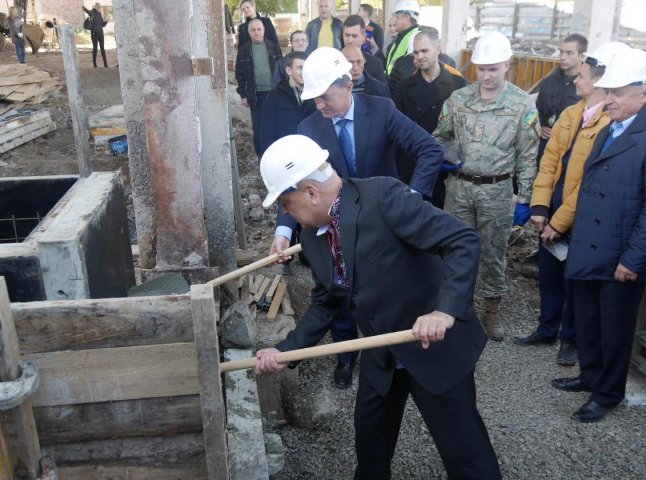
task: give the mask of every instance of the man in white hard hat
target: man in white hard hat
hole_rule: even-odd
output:
[[[390,75],[396,60],[408,54],[408,47],[410,42],[418,30],[418,21],[421,9],[419,3],[414,0],[400,0],[397,4],[395,10],[397,36],[389,50],[386,59],[386,74]]]
[[[341,177],[363,178],[375,176],[388,176],[398,178],[396,162],[396,147],[400,148],[409,153],[416,159],[416,168],[410,183],[411,188],[430,199],[442,161],[442,150],[430,135],[396,109],[394,103],[388,98],[352,93],[351,66],[341,52],[330,48],[319,48],[310,55],[303,66],[304,87],[301,99],[314,98],[318,111],[306,118],[298,127],[298,132],[310,138],[329,151],[331,165]],[[278,225],[270,253],[279,253],[289,245],[296,222],[279,210]],[[356,354],[340,354],[334,376],[334,383],[340,388],[348,388],[352,381],[352,372]],[[331,333],[335,342],[356,338],[357,332],[351,316],[344,312],[334,324]]]
[[[261,158],[260,171],[268,193],[263,205],[267,207],[277,200],[303,227],[301,245],[311,264],[315,285],[312,291],[312,303],[293,331],[275,347],[258,351],[257,373],[278,373],[288,365],[276,363],[275,353],[316,345],[331,327],[332,320],[343,307],[351,312],[364,335],[369,336],[411,329],[418,342],[362,351],[355,415],[356,480],[383,480],[391,478],[390,467],[407,398],[412,396],[431,434],[450,478],[500,479],[499,467],[484,424],[477,410],[473,370],[486,342],[486,337],[471,305],[478,263],[479,241],[474,231],[456,218],[435,208],[399,181],[391,178],[341,179],[327,161],[328,153],[307,137],[296,135],[277,140]]]
[[[529,95],[506,80],[506,73],[509,69],[512,52],[509,40],[501,33],[493,32],[481,36],[475,46],[472,59],[477,68],[477,82],[454,92],[444,104],[440,120],[434,136],[445,149],[445,159],[456,166],[445,182],[446,190],[445,209],[475,228],[480,235],[483,246],[480,274],[482,292],[485,299],[485,327],[491,340],[503,341],[504,330],[500,321],[500,302],[507,289],[505,274],[507,244],[512,226],[513,176],[517,174],[519,190],[513,220],[513,225],[526,223],[530,215],[531,186],[536,172],[536,153],[540,129],[536,108]]]
[[[623,401],[634,336],[636,320],[646,275],[646,52],[637,48],[616,55],[610,62],[602,78],[594,85],[607,91],[606,108],[612,123],[600,132],[584,167],[569,248],[565,275],[572,280],[574,299],[575,322],[580,372],[578,377],[554,379],[551,384],[559,390],[591,393],[587,402],[572,415],[575,420],[586,423],[601,420],[607,411]]]

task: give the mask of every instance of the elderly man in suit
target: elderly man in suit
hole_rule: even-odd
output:
[[[319,342],[331,325],[332,319],[343,306],[349,309],[365,337],[412,328],[417,342],[367,350],[362,353],[355,413],[355,444],[358,463],[354,479],[378,480],[390,478],[390,466],[407,398],[412,396],[434,440],[450,478],[500,478],[499,467],[484,424],[477,410],[473,370],[487,339],[471,304],[478,266],[479,240],[474,230],[452,216],[436,209],[400,181],[386,177],[342,180],[326,160],[329,154],[306,136],[294,135],[278,140],[264,154],[259,168],[268,192],[263,206],[270,206],[276,199],[304,227],[300,241],[311,264],[315,285],[312,294],[312,303],[296,328],[277,347],[257,351],[257,373],[278,373],[287,366],[276,362],[275,353],[311,346]]]
[[[417,166],[410,182],[410,187],[430,199],[443,158],[442,150],[429,134],[396,109],[393,102],[386,98],[352,93],[351,65],[339,51],[329,48],[319,48],[310,55],[303,66],[303,74],[305,85],[301,98],[314,98],[318,109],[298,126],[298,132],[312,139],[330,152],[330,163],[341,177],[365,178],[375,176],[398,177],[396,162],[396,146],[416,157]],[[279,209],[278,224],[270,252],[279,253],[289,245],[296,222]],[[352,381],[352,371],[357,354],[340,354],[334,376],[335,384],[341,388],[348,388]],[[345,310],[334,323],[331,333],[335,341],[349,340],[357,337],[356,324]]]
[[[586,423],[600,421],[609,410],[621,402],[624,397],[637,316],[646,274],[646,51],[632,49],[618,54],[610,61],[602,78],[594,86],[606,89],[606,108],[612,123],[600,131],[584,167],[572,230],[565,274],[572,282],[574,301],[574,315],[580,375],[573,378],[557,378],[551,384],[559,390],[591,393],[587,402],[572,415],[575,420]]]

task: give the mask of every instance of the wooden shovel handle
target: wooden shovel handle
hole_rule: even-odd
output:
[[[356,351],[411,342],[416,341],[411,330],[405,330],[386,334],[378,335],[352,340],[283,352],[276,354],[276,360],[280,363],[286,363],[324,356]],[[255,367],[258,360],[255,357],[247,359],[220,363],[220,372],[227,372]]]
[[[279,258],[279,254],[274,254],[233,271],[207,282],[207,285],[214,287],[218,286],[230,281],[235,280],[246,274],[267,266],[274,264]],[[284,250],[282,256],[286,257],[294,255],[302,251],[301,244],[297,244]]]

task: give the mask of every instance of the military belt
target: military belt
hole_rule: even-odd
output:
[[[495,176],[485,176],[471,175],[465,174],[458,172],[452,172],[450,173],[460,179],[465,180],[472,183],[477,185],[486,184],[494,184],[511,178],[511,173],[504,174]]]

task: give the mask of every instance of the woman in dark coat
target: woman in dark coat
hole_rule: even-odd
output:
[[[84,12],[88,14],[90,18],[90,24],[91,38],[93,46],[93,64],[96,69],[98,64],[96,63],[98,46],[100,46],[101,54],[103,59],[104,67],[108,67],[104,43],[104,35],[103,28],[107,25],[107,21],[104,21],[101,12],[101,4],[97,2],[91,11],[82,6]]]

